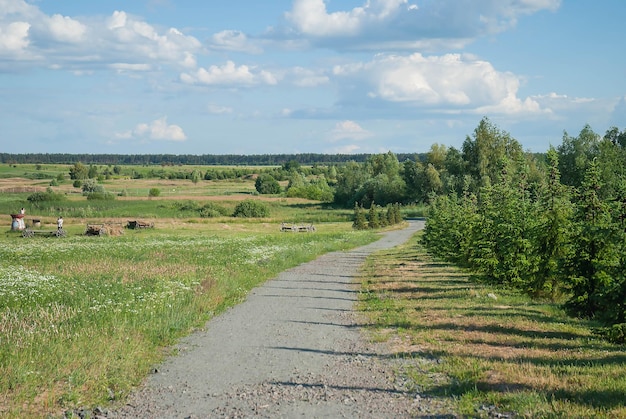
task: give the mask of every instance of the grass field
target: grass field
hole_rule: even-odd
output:
[[[273,196],[256,196],[253,180],[213,181],[118,179],[103,182],[108,191],[127,191],[126,196],[110,201],[88,201],[67,180],[52,188],[68,197],[65,201],[34,205],[26,199],[33,191],[44,191],[51,181],[32,174],[45,173],[54,178],[68,167],[4,166],[0,171],[0,212],[4,213],[5,227],[0,229],[0,417],[14,418],[56,416],[78,407],[104,405],[120,401],[167,353],[166,348],[182,336],[201,326],[212,316],[244,299],[250,289],[286,269],[330,251],[351,248],[374,240],[373,232],[354,232],[351,227],[352,211],[335,209],[317,202]],[[228,217],[202,218],[193,208],[212,202],[232,210],[239,201],[250,198],[262,200],[270,207],[270,217],[250,219]],[[42,223],[41,229],[54,230],[57,216],[63,215],[68,236],[64,238],[41,237],[23,238],[20,233],[10,231],[11,216],[25,206],[27,226],[37,219]],[[155,229],[121,230],[124,234],[90,237],[83,234],[88,223],[101,223],[123,226],[130,220],[154,221]],[[280,233],[280,222],[315,223],[316,233]],[[148,198],[148,190],[154,186],[164,191],[158,198]]]
[[[369,330],[373,339],[390,344],[397,356],[410,360],[406,376],[422,396],[451,399],[463,417],[499,417],[560,418],[626,418],[626,348],[597,339],[590,331],[595,325],[568,317],[554,304],[534,302],[512,291],[494,288],[471,279],[463,271],[432,259],[421,246],[417,235],[406,245],[370,257],[364,270],[360,306],[371,326]]]

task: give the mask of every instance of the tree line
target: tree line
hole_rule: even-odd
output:
[[[430,208],[423,240],[430,251],[439,257],[483,274],[489,281],[519,289],[537,298],[563,299],[565,308],[574,317],[594,319],[602,326],[598,330],[613,341],[626,342],[626,132],[613,127],[602,136],[595,133],[587,124],[576,137],[565,133],[560,144],[541,156],[522,152],[521,144],[483,118],[472,137],[467,137],[460,152],[454,151],[452,159],[459,164],[445,165],[440,188],[429,195]]]
[[[179,165],[202,165],[231,166],[245,165],[252,166],[264,166],[281,165],[292,160],[304,165],[344,163],[350,161],[363,162],[372,154],[329,154],[311,153],[289,154],[257,154],[247,155],[225,154],[207,154],[201,155],[183,154],[179,155],[169,154],[93,154],[45,153],[30,153],[22,154],[0,153],[0,163],[7,164],[73,164],[78,161],[88,165],[160,165],[164,166]],[[401,160],[414,158],[413,154],[398,155]]]

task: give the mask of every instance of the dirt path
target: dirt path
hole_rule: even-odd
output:
[[[385,233],[377,242],[351,251],[331,253],[287,271],[252,291],[246,301],[207,323],[206,330],[193,334],[179,343],[180,353],[165,362],[130,399],[127,406],[106,415],[112,418],[195,418],[220,417],[240,418],[261,417],[334,417],[374,418],[385,417],[405,417],[433,413],[438,407],[408,391],[394,375],[395,361],[364,341],[360,333],[353,307],[357,297],[353,280],[364,260],[373,251],[393,247],[406,241],[423,226],[423,221],[411,221],[407,229]]]

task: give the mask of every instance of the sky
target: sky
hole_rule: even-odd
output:
[[[561,143],[564,133],[576,137],[587,123],[601,136],[611,127],[626,129],[626,46],[622,29],[626,18],[626,0],[609,0],[242,0],[220,1],[177,0],[0,0],[0,153],[180,154],[405,153],[425,153],[435,143],[459,149],[484,117],[519,141],[527,151],[542,152]]]

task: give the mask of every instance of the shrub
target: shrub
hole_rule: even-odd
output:
[[[41,202],[56,202],[63,201],[67,199],[64,194],[53,192],[49,187],[46,192],[36,192],[27,197],[28,201],[35,204]]]
[[[78,179],[73,181],[73,187],[77,188],[81,188],[82,186],[82,181]]]
[[[265,204],[259,201],[248,199],[239,203],[235,208],[233,215],[235,217],[256,218],[265,217],[269,216],[269,207]]]
[[[201,218],[208,218],[224,216],[228,216],[231,212],[226,208],[214,203],[206,203],[203,207],[199,209],[199,213]]]
[[[258,192],[262,194],[277,194],[281,192],[281,188],[277,180],[272,176],[268,174],[262,174],[255,180],[255,187]]]
[[[93,193],[105,193],[105,190],[103,185],[99,184],[98,183],[95,179],[85,179],[82,183],[82,187],[83,195],[87,195]]]
[[[158,188],[151,188],[148,193],[149,197],[156,197],[160,196],[161,190]]]
[[[93,192],[86,195],[88,201],[89,200],[115,200],[115,194],[108,192]]]

